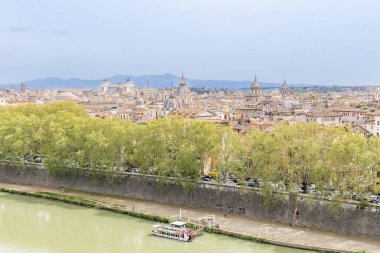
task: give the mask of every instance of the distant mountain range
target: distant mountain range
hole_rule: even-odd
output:
[[[28,89],[39,89],[43,88],[50,89],[76,88],[89,89],[98,89],[104,80],[89,80],[72,78],[70,79],[64,79],[53,77],[49,78],[32,80],[22,82],[27,84]],[[143,88],[149,87],[152,88],[165,88],[173,86],[177,87],[181,77],[167,73],[168,74],[154,75],[133,76],[131,75],[117,75],[107,78],[108,82],[114,83],[123,82],[129,79],[135,83],[138,87]],[[248,89],[251,81],[247,80],[238,81],[228,80],[211,80],[187,79],[187,83],[189,87],[200,88],[205,87],[203,88],[232,89]],[[263,89],[280,87],[281,83],[276,83],[260,82]],[[4,84],[0,85],[0,89],[15,87],[16,88],[20,88],[20,83],[16,84]],[[310,84],[289,84],[289,87],[310,87],[315,86]]]

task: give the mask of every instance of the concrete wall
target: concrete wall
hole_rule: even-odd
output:
[[[261,193],[252,189],[224,186],[217,186],[205,183],[199,183],[194,189],[189,189],[169,180],[164,184],[159,182],[155,176],[124,175],[114,182],[110,182],[103,176],[90,175],[87,171],[82,171],[77,175],[58,175],[54,176],[44,169],[14,167],[7,165],[0,165],[0,182],[42,186],[68,188],[83,191],[105,194],[115,195],[160,202],[213,210],[218,210],[222,212],[230,212],[237,214],[295,224],[348,234],[380,239],[380,209],[376,207],[369,207],[364,210],[357,209],[355,204],[347,204],[335,209],[332,202],[306,198],[301,201],[296,202],[284,194],[278,194],[278,199],[264,198]],[[244,208],[245,214],[241,214]]]

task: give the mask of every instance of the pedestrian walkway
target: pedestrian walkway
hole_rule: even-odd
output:
[[[375,253],[380,251],[380,241],[372,240],[328,232],[315,229],[309,229],[302,227],[295,226],[289,227],[289,225],[271,221],[250,218],[238,215],[233,215],[227,214],[226,218],[224,213],[202,209],[188,208],[181,206],[165,204],[151,201],[146,201],[113,196],[67,190],[63,191],[60,189],[32,186],[26,186],[0,183],[0,187],[33,193],[38,192],[49,192],[76,196],[100,202],[110,206],[116,205],[121,208],[129,210],[168,217],[178,217],[180,208],[181,208],[183,217],[188,217],[194,219],[198,219],[206,216],[215,215],[216,222],[221,229],[267,239],[271,241],[279,242],[283,244],[301,245],[320,248],[325,248],[337,251],[356,251],[365,250],[366,253],[371,252]]]

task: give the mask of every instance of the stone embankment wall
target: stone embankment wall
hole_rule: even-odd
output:
[[[68,188],[83,191],[103,194],[107,194],[160,202],[198,208],[205,208],[210,210],[272,220],[280,222],[296,224],[312,228],[316,228],[348,234],[380,239],[380,208],[372,206],[362,210],[357,208],[356,204],[345,204],[339,207],[335,206],[333,202],[325,200],[318,200],[304,197],[302,201],[294,201],[285,194],[278,194],[276,199],[263,197],[261,193],[253,189],[235,187],[231,186],[221,186],[205,183],[200,183],[193,188],[184,187],[173,180],[158,181],[157,177],[151,176],[127,175],[123,174],[116,180],[111,181],[102,176],[90,175],[88,171],[81,171],[76,175],[51,175],[46,169],[28,168],[23,168],[7,165],[0,165],[0,182],[39,186]]]

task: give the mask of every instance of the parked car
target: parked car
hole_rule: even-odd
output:
[[[203,181],[207,182],[212,181],[211,177],[209,175],[205,175],[201,177],[201,181]]]
[[[236,176],[234,175],[230,175],[226,178],[228,178],[228,180],[233,181],[235,183],[237,183],[238,180]]]
[[[42,157],[39,155],[35,156],[34,157],[33,159],[35,163],[42,163]]]
[[[255,187],[255,183],[254,180],[250,179],[252,180],[248,180],[247,182],[247,186],[250,187]]]
[[[247,181],[247,185],[248,187],[252,187],[259,188],[260,186],[260,182],[258,180],[250,179],[248,180]]]
[[[307,186],[307,191],[311,191],[316,189],[316,185],[314,184],[310,184],[308,185]]]
[[[371,194],[373,195],[369,195],[369,202],[372,203],[376,203],[376,204],[380,202],[380,196],[378,195],[377,195]]]
[[[139,169],[134,167],[129,167],[127,168],[123,171],[130,173],[139,173]]]

